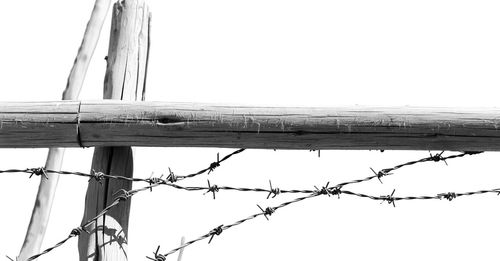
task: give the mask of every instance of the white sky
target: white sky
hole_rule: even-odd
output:
[[[185,1],[149,1],[153,14],[152,49],[148,77],[147,100],[302,106],[373,105],[455,106],[497,106],[500,81],[500,1],[323,1],[233,0]],[[491,195],[460,198],[453,201],[428,201],[396,202],[397,207],[343,195],[340,199],[327,197],[313,199],[279,210],[267,221],[262,217],[223,232],[209,245],[203,241],[186,248],[183,260],[306,260],[320,259],[439,260],[497,259],[500,211],[498,195]],[[0,10],[0,83],[2,87],[1,101],[41,100],[59,100],[94,1],[31,1],[4,1]],[[181,236],[191,239],[206,233],[216,226],[229,223],[258,212],[257,203],[263,206],[273,206],[293,197],[281,195],[272,200],[265,200],[266,194],[219,192],[215,201],[201,192],[181,192],[163,187],[133,196],[129,238],[129,260],[142,260],[161,244],[163,252],[178,246]],[[265,188],[269,179],[280,188],[309,188],[371,175],[370,167],[380,169],[427,156],[429,152],[389,151],[322,151],[320,159],[313,152],[249,150],[227,161],[209,177],[213,184]],[[403,169],[380,184],[376,180],[363,185],[353,185],[348,189],[385,196],[395,188],[397,196],[428,195],[451,191],[459,192],[500,187],[495,152],[442,163],[428,163]],[[38,183],[36,178],[29,180],[27,174],[1,174],[0,191],[0,256],[15,256],[20,249],[29,220]],[[135,153],[136,177],[164,174],[169,166],[179,175],[199,170],[214,160],[217,151],[224,155],[232,151],[224,149],[168,148],[138,148]],[[85,178],[66,176],[61,178],[44,247],[52,246],[80,224],[87,182]],[[101,99],[109,30],[109,21],[104,29],[81,95],[81,99]],[[0,149],[0,169],[38,167],[45,163],[46,149]],[[92,149],[72,149],[67,151],[63,170],[89,171]],[[77,260],[77,239],[72,240],[39,260]],[[206,185],[205,175],[182,184],[188,185]]]

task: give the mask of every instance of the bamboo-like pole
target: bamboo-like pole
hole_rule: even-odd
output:
[[[104,98],[122,100],[144,100],[144,95],[149,48],[149,36],[150,14],[149,9],[144,0],[124,0],[114,4],[109,48],[108,52],[107,67],[104,86]],[[122,261],[127,260],[128,230],[128,225],[130,209],[130,200],[121,203],[101,217],[88,227],[89,234],[83,233],[79,238],[79,246],[80,260],[116,260]],[[121,190],[129,191],[132,187],[131,181],[105,179],[102,183],[95,180],[89,182],[85,203],[83,222],[93,218],[119,196]],[[117,175],[133,177],[133,156],[132,148],[127,146],[119,147],[95,147],[91,170]],[[77,127],[78,133],[82,131]]]
[[[46,102],[0,103],[0,147],[43,147],[55,145],[68,147],[91,146],[141,146],[164,147],[212,147],[278,149],[390,149],[413,150],[500,151],[500,109],[463,108],[367,107],[308,108],[231,106],[202,104],[154,102],[94,101],[80,102]]]
[[[111,0],[96,0],[79,49],[67,81],[67,85],[62,96],[62,100],[72,100],[77,99],[81,90],[86,74],[90,62],[99,39],[100,33],[110,6]],[[18,260],[25,260],[31,256],[39,252],[46,230],[59,178],[59,176],[54,174],[48,173],[47,175],[48,179],[41,178],[30,221],[28,226],[23,245],[18,256]],[[49,169],[60,170],[63,160],[65,148],[50,148],[47,157],[45,168]]]

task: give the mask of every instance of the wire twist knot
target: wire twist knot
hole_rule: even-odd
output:
[[[330,188],[329,185],[330,182],[326,182],[328,183],[320,189],[318,187],[314,186],[316,189],[316,194],[319,195],[326,195],[330,196],[332,195],[336,195],[340,194],[340,192],[336,190],[333,190],[333,188]]]
[[[442,161],[440,160],[444,160],[444,157],[441,155],[445,152],[443,150],[441,153],[437,153],[434,155],[431,154],[430,157],[431,160],[437,162]]]
[[[431,153],[429,159],[435,162],[444,161],[446,165],[448,165],[446,161],[446,158],[441,155],[445,152],[443,150],[442,152],[434,154],[433,156]]]
[[[100,172],[97,172],[93,169],[92,169],[90,174],[91,176],[89,180],[89,182],[93,179],[95,179],[97,182],[102,183],[102,181],[104,178],[104,173]]]
[[[330,193],[333,195],[338,195],[338,198],[340,198],[340,194],[342,193],[341,187],[342,188],[341,186],[338,186],[330,188]]]
[[[450,192],[441,194],[438,195],[440,199],[443,198],[448,199],[446,200],[451,201],[457,197],[456,193],[452,192]]]
[[[121,201],[125,201],[129,199],[131,197],[137,192],[133,191],[128,191],[124,189],[121,189],[116,192],[113,194],[118,194],[118,192],[122,192],[122,194],[116,198],[116,200]]]
[[[211,163],[208,169],[209,169],[209,170],[207,174],[209,174],[215,170],[216,168],[220,166],[219,152],[218,154],[217,152],[217,161]]]
[[[207,180],[208,184],[208,188],[206,192],[204,194],[211,192],[213,193],[213,197],[215,200],[215,193],[219,191],[219,187],[218,186],[214,184],[215,185],[211,185],[209,180]]]
[[[209,234],[211,235],[211,237],[208,243],[209,244],[210,244],[212,240],[215,235],[220,235],[223,231],[222,227],[224,226],[222,225],[221,225],[217,227],[212,230],[211,230]]]
[[[373,173],[374,173],[376,178],[378,179],[381,184],[383,183],[381,179],[381,178],[385,176],[390,175],[390,173],[391,169],[383,169],[377,172],[372,168],[370,168]]]
[[[268,207],[265,209],[264,209],[259,205],[257,203],[257,207],[262,211],[262,213],[267,220],[269,220],[268,217],[269,216],[270,216],[275,212],[276,208],[272,207]]]
[[[174,171],[173,173],[169,167],[169,175],[168,175],[166,180],[170,182],[170,183],[174,183],[177,182],[178,178],[174,173]]]
[[[30,168],[26,170],[29,174],[30,173],[32,174],[28,177],[30,178],[34,175],[38,176],[42,176],[48,179],[47,173],[45,168],[44,167],[40,167],[38,168]]]
[[[385,201],[389,204],[392,204],[395,208],[395,198],[393,196],[395,192],[395,188],[392,193],[390,195],[382,196],[380,197],[382,201],[381,203]]]
[[[77,227],[79,228],[75,228],[71,231],[70,235],[71,237],[80,236],[82,232],[88,232],[82,227]]]
[[[270,190],[269,189],[269,193],[267,197],[268,200],[270,196],[273,195],[272,198],[275,198],[279,193],[280,195],[281,191],[279,188],[273,188],[271,181],[272,180],[269,180]]]
[[[166,261],[166,256],[161,254],[159,254],[159,251],[160,247],[159,245],[157,249],[154,253],[153,251],[154,257],[155,258],[147,257],[149,260],[158,261]]]

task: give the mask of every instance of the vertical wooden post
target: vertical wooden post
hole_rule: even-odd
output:
[[[79,49],[69,76],[66,87],[62,96],[62,100],[73,100],[77,99],[81,90],[92,56],[97,45],[103,24],[112,0],[96,0]],[[26,234],[24,242],[19,254],[18,260],[25,260],[34,254],[39,253],[45,234],[51,211],[52,205],[54,199],[59,177],[59,175],[51,173],[47,173],[48,179],[41,177],[40,183],[37,194],[30,221]],[[65,148],[50,148],[45,166],[46,169],[56,170],[60,170],[63,161]]]
[[[104,85],[104,99],[135,100],[144,100],[146,74],[149,50],[149,29],[151,16],[149,9],[144,0],[125,0],[114,3],[113,10],[111,32],[107,63],[107,68]],[[83,233],[79,238],[79,246],[80,260],[127,260],[128,228],[130,205],[130,199],[114,208],[88,228],[89,234]],[[133,177],[133,155],[131,147],[96,147],[92,164],[92,170],[113,175],[119,175]],[[129,190],[133,187],[131,182],[114,180],[103,180],[102,184],[92,179],[87,191],[83,221],[91,219],[114,200],[121,189]]]

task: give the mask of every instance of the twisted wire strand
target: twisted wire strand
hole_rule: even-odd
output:
[[[65,171],[63,170],[59,171],[42,168],[12,169],[0,170],[0,173],[26,173],[31,174],[30,178],[34,175],[38,176],[42,176],[42,175],[46,178],[48,178],[46,174],[51,173],[63,175],[74,175],[79,176],[86,177],[100,181],[104,178],[110,179],[123,180],[134,182],[143,182],[154,183],[152,179],[156,179],[154,178],[145,179],[139,178],[127,177],[107,174],[100,172],[96,172],[92,170],[91,173],[86,173],[75,171]],[[188,179],[202,174],[206,172],[213,172],[215,168],[219,167],[221,163],[227,160],[233,156],[240,153],[246,149],[239,149],[225,156],[221,159],[213,162],[207,167],[203,169],[191,174],[175,176],[170,170],[170,178],[165,179],[173,183],[178,180]]]
[[[245,149],[243,148],[241,149],[239,149],[225,156],[221,159],[219,161],[219,157],[217,155],[217,161],[214,162],[210,164],[210,166],[197,172],[190,174],[182,176],[178,176],[179,179],[185,179],[194,177],[202,174],[208,171],[209,173],[207,174],[209,174],[214,171],[215,168],[219,167],[221,163],[225,161],[234,155],[238,154],[244,151]]]
[[[376,196],[345,190],[341,190],[341,194],[346,194],[378,201],[387,201],[392,204],[393,201],[416,200],[445,199],[451,201],[456,198],[460,197],[476,195],[491,193],[496,193],[498,196],[500,193],[500,187],[495,189],[491,189],[474,191],[457,193],[453,192],[438,193],[437,195],[412,196],[400,197],[396,197],[392,195],[384,196]]]
[[[432,155],[432,154],[428,157],[417,160],[411,161],[388,168],[383,169],[377,172],[371,169],[374,173],[374,175],[361,179],[354,180],[338,184],[338,186],[343,186],[357,183],[361,183],[376,178],[381,182],[381,177],[388,176],[394,174],[390,172],[392,172],[406,166],[409,166],[420,163],[433,161],[436,162],[442,161],[446,163],[446,160],[451,159],[460,158],[469,155],[473,155],[482,153],[483,152],[468,151],[458,154],[456,154],[444,157],[442,155],[445,151]]]

